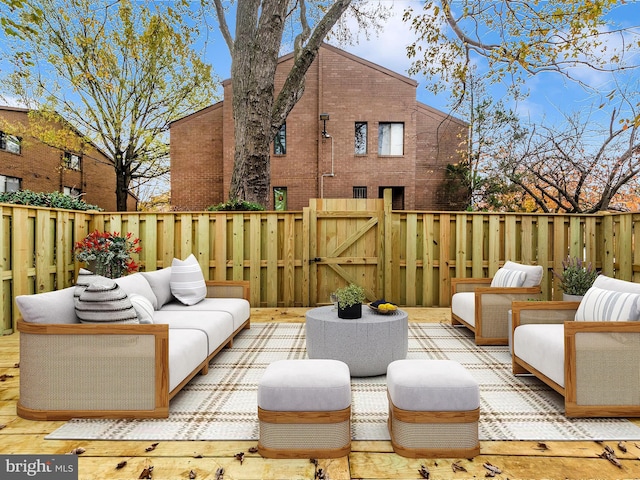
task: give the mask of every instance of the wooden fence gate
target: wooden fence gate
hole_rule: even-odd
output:
[[[384,273],[384,201],[380,199],[313,199],[308,208],[308,239],[309,256],[308,263],[309,305],[320,305],[328,303],[330,294],[338,288],[349,283],[356,283],[364,287],[368,300],[372,301],[382,297]]]

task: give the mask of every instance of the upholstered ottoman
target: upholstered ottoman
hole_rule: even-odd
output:
[[[258,450],[263,457],[274,458],[333,458],[347,455],[351,449],[351,437],[350,424],[351,402],[350,374],[348,366],[341,361],[325,359],[305,359],[303,360],[280,360],[269,365],[258,384],[258,415],[260,428]]]
[[[478,436],[479,406],[479,388],[477,383],[468,371],[457,362],[446,360],[419,360],[408,359],[393,361],[387,368],[387,389],[389,401],[389,413],[388,426],[394,451],[400,455],[413,458],[434,457],[461,457],[470,458],[478,455],[480,450]]]

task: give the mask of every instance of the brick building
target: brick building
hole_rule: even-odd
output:
[[[466,198],[446,177],[446,165],[460,162],[467,135],[467,123],[416,101],[416,81],[331,46],[324,44],[306,75],[305,91],[271,146],[271,209],[298,210],[308,205],[308,198],[380,198],[384,188],[393,188],[395,209],[459,210],[466,206]],[[199,210],[227,200],[233,167],[234,143],[231,80],[223,82],[224,100],[171,123],[171,201],[174,208],[180,210]],[[276,80],[276,90],[281,86],[294,59],[291,54],[280,58]]]
[[[80,195],[85,202],[98,206],[107,211],[116,211],[116,197],[115,190],[116,182],[113,161],[94,145],[82,142],[80,135],[74,132],[69,138],[67,148],[57,148],[40,141],[36,132],[45,132],[51,129],[30,118],[28,109],[0,106],[0,192],[20,190],[30,190],[36,192],[52,192],[57,191],[76,196]],[[130,194],[128,202],[128,210],[135,210],[137,203],[136,197]],[[68,134],[69,130],[67,126],[59,130]]]

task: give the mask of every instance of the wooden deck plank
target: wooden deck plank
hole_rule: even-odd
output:
[[[6,425],[0,431],[0,452],[4,454],[65,454],[78,446],[87,450],[79,457],[79,480],[137,478],[145,466],[154,465],[153,479],[186,479],[192,469],[196,474],[196,479],[214,479],[217,468],[224,467],[226,479],[313,479],[315,467],[307,459],[295,460],[262,459],[259,455],[248,453],[249,448],[256,445],[256,441],[163,441],[151,452],[144,451],[153,442],[145,441],[102,441],[44,440],[47,435],[65,422],[33,422],[16,417],[15,410],[19,385],[19,369],[14,366],[18,361],[19,335],[0,336],[0,374],[13,375],[0,382],[0,425]],[[541,449],[536,442],[524,441],[500,442],[481,442],[481,455],[470,461],[466,459],[406,459],[393,453],[390,442],[353,441],[351,454],[342,458],[319,461],[319,466],[324,469],[332,480],[356,478],[371,479],[396,479],[419,478],[418,470],[422,464],[429,469],[432,478],[484,478],[487,471],[481,464],[488,462],[501,468],[503,473],[495,478],[598,478],[603,479],[640,478],[640,442],[626,442],[627,454],[618,451],[615,441],[605,443],[615,450],[624,468],[620,469],[596,456],[603,451],[604,445],[592,441],[546,442],[547,450]],[[304,322],[306,308],[254,308],[252,312],[252,322]],[[411,322],[449,322],[449,308],[413,308],[409,310]],[[468,471],[454,473],[451,466],[452,460],[458,460]],[[234,456],[240,452],[245,452],[245,459],[242,465]],[[118,471],[116,465],[124,460],[128,464]],[[631,420],[640,426],[640,418]]]

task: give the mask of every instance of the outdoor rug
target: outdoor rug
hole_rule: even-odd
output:
[[[301,359],[306,357],[304,323],[257,323],[238,335],[232,348],[223,350],[213,359],[207,376],[197,376],[171,401],[169,418],[154,420],[101,420],[73,419],[46,437],[50,439],[156,440],[257,440],[259,436],[257,414],[257,384],[267,366],[278,359]],[[507,346],[476,347],[470,330],[443,324],[409,323],[409,350],[407,358],[448,359],[457,361],[469,370],[480,385],[481,396],[479,434],[481,440],[640,440],[640,428],[625,419],[567,419],[563,413],[563,398],[534,377],[514,377],[511,372],[511,358]],[[352,439],[357,440],[388,440],[387,421],[388,406],[385,376],[352,378]]]

